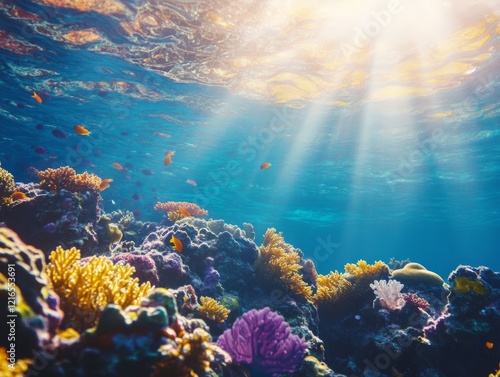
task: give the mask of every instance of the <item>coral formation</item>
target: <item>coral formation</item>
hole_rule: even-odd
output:
[[[390,310],[399,310],[404,306],[406,302],[401,292],[404,285],[395,280],[375,280],[370,286],[373,290],[376,297],[374,301],[374,305],[378,301],[381,306]]]
[[[206,318],[218,323],[223,323],[228,317],[231,311],[225,307],[212,298],[203,296],[200,297],[201,306],[198,307],[198,311],[202,317]]]
[[[411,262],[407,264],[402,268],[397,270],[392,271],[392,276],[396,279],[404,283],[407,282],[415,282],[432,285],[442,286],[444,283],[443,279],[437,274],[433,272],[426,269],[425,267],[418,263]]]
[[[0,167],[0,206],[4,204],[11,204],[12,202],[11,194],[15,191],[15,183],[13,175],[6,170]]]
[[[331,272],[327,275],[323,275],[319,274],[317,278],[317,288],[314,297],[314,301],[316,305],[320,305],[335,302],[340,302],[347,298],[348,294],[352,291],[352,283],[347,280],[344,274],[334,271],[336,272]]]
[[[55,193],[59,192],[62,188],[72,192],[78,192],[83,193],[89,191],[99,193],[108,186],[101,184],[103,183],[102,179],[95,175],[85,172],[81,174],[76,174],[76,171],[68,166],[66,166],[55,169],[50,168],[46,170],[38,172],[38,176],[41,180],[40,187],[50,190]]]
[[[200,217],[207,216],[208,212],[197,205],[193,203],[185,202],[158,202],[154,207],[155,210],[167,212],[169,218],[172,216],[171,220],[174,221],[182,219],[180,218],[188,217],[187,214],[183,214],[182,209],[188,212],[191,216]]]
[[[260,310],[252,309],[235,322],[232,328],[226,331],[219,337],[217,344],[231,355],[233,361],[246,365],[254,376],[276,376],[282,373],[293,372],[302,361],[308,344],[300,337],[291,333],[291,329],[281,316],[267,308]]]
[[[93,256],[85,263],[80,262],[80,251],[75,248],[67,250],[59,247],[49,256],[50,262],[47,266],[46,270],[51,286],[61,298],[61,306],[65,314],[63,325],[67,327],[72,327],[79,330],[92,326],[100,313],[107,305],[113,303],[125,308],[130,305],[137,305],[142,297],[146,296],[151,289],[149,281],[139,286],[138,279],[131,277],[135,270],[131,265],[114,264],[104,256],[99,257]]]
[[[260,253],[257,261],[255,264],[256,272],[267,280],[292,293],[308,301],[312,301],[313,297],[312,288],[303,280],[302,275],[298,272],[304,267],[300,264],[301,257],[290,244],[285,243],[282,233],[276,233],[276,229],[270,228],[265,233],[263,242],[259,249]]]
[[[21,377],[25,375],[24,373],[28,370],[29,366],[31,363],[31,359],[16,359],[14,352],[14,357],[10,359],[15,362],[11,363],[8,358],[10,358],[6,348],[0,346],[0,376],[5,377]]]

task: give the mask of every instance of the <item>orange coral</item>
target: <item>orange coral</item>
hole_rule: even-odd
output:
[[[74,192],[80,192],[91,191],[98,193],[107,187],[106,185],[102,185],[102,179],[95,175],[85,172],[81,174],[76,174],[75,170],[67,166],[66,166],[55,169],[50,168],[46,170],[38,172],[38,176],[41,180],[40,185],[43,189],[48,189],[56,193],[61,189],[65,189]]]
[[[215,299],[208,297],[203,296],[199,298],[202,305],[198,308],[198,312],[204,317],[219,323],[223,323],[227,319],[229,314],[230,314],[230,310],[225,307],[219,303]]]
[[[255,265],[258,274],[272,281],[277,279],[277,283],[284,289],[289,291],[309,301],[312,301],[312,288],[303,281],[302,276],[299,272],[302,268],[300,264],[301,257],[290,244],[285,243],[282,233],[276,233],[276,229],[270,228],[265,232],[263,244],[259,248],[260,255]]]
[[[201,208],[197,205],[193,203],[185,202],[175,202],[169,201],[171,202],[158,202],[154,207],[155,210],[163,211],[167,212],[168,216],[173,216],[173,220],[182,218],[183,217],[178,218],[180,213],[180,209],[181,207],[189,212],[191,216],[200,217],[207,216],[209,212]],[[170,214],[173,212],[179,212],[179,214]]]

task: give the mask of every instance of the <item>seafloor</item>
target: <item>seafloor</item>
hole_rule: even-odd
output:
[[[179,202],[158,203],[155,208],[166,213],[161,223],[139,221],[128,211],[104,212],[100,194],[111,183],[89,173],[78,174],[68,167],[33,172],[33,182],[20,183],[6,170],[0,168],[0,262],[2,324],[0,376],[92,377],[119,376],[237,376],[460,377],[500,376],[500,273],[483,266],[458,266],[445,281],[415,261],[359,261],[345,266],[345,271],[319,275],[313,261],[305,258],[302,252],[286,242],[278,231],[268,228],[261,246],[255,244],[252,224],[244,223],[242,228],[209,218],[207,211],[191,203]]]

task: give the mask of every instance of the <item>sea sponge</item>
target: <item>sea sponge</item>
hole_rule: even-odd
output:
[[[69,191],[82,193],[88,191],[99,193],[108,186],[103,183],[102,179],[95,175],[85,172],[81,174],[76,174],[75,170],[67,166],[66,166],[55,169],[50,168],[46,170],[38,172],[38,177],[42,180],[40,183],[40,187],[50,190],[55,193],[62,189],[65,189]]]
[[[392,271],[392,276],[396,279],[404,283],[404,282],[421,283],[431,285],[441,286],[444,284],[444,280],[437,274],[433,272],[426,269],[425,267],[418,263],[411,262],[407,264],[401,269],[396,270]]]
[[[188,211],[191,216],[198,217],[208,216],[208,211],[201,208],[197,205],[193,203],[185,202],[175,202],[169,201],[171,202],[158,202],[154,207],[155,210],[164,211],[168,214],[169,218],[172,216],[171,220],[174,221],[179,220],[182,218],[187,217],[180,212],[180,207]]]
[[[483,282],[479,281],[472,281],[467,278],[462,276],[463,277],[456,277],[452,282],[452,289],[457,292],[461,293],[465,293],[471,291],[475,292],[475,293],[480,295],[484,295],[488,293],[485,287]]]
[[[107,305],[113,303],[125,308],[130,305],[138,305],[143,297],[147,295],[152,288],[149,282],[139,285],[138,279],[131,277],[135,270],[132,266],[120,264],[114,265],[110,260],[103,256],[99,257],[93,256],[85,264],[80,262],[80,251],[75,248],[65,250],[59,246],[49,255],[50,262],[47,266],[46,272],[52,287],[61,299],[61,306],[65,314],[63,326],[76,328],[78,330],[84,329],[94,325],[98,316]]]
[[[200,315],[211,320],[219,323],[223,323],[228,317],[231,311],[219,303],[214,299],[209,297],[201,296],[200,301],[202,305],[198,307],[198,311]]]
[[[12,199],[10,196],[15,190],[15,183],[13,175],[4,169],[0,168],[0,205],[5,204],[12,204]]]
[[[254,266],[257,273],[266,279],[277,283],[281,288],[290,292],[311,302],[313,298],[312,288],[304,281],[299,271],[303,268],[300,264],[301,257],[290,244],[285,243],[282,233],[276,233],[276,229],[268,228],[264,236],[264,240],[259,249],[260,254]]]

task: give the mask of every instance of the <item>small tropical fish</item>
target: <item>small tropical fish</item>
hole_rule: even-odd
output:
[[[32,98],[34,98],[37,102],[41,104],[43,102],[41,97],[35,92],[33,92],[33,94]]]
[[[122,171],[124,169],[123,166],[116,162],[115,161],[112,165],[114,168],[120,171]]]
[[[171,135],[166,133],[155,131],[152,133],[156,136],[166,138],[170,138],[173,136]]]
[[[192,216],[190,212],[182,206],[178,208],[178,210],[182,215],[186,217],[190,217]]]
[[[38,124],[34,127],[39,131],[43,131],[44,129],[44,128],[43,124]]]
[[[180,240],[174,236],[172,234],[171,240],[170,238],[170,243],[173,248],[179,252],[182,252],[183,248],[183,246]]]
[[[175,153],[175,151],[167,151],[166,155],[164,159],[164,164],[167,166],[171,164],[172,162],[172,157]]]
[[[494,347],[494,343],[487,341],[485,344],[488,349],[492,349]]]
[[[56,159],[58,156],[54,154],[52,154],[48,156],[50,157],[48,158],[52,159]]]
[[[113,182],[113,179],[109,178],[107,179],[102,180],[99,186],[100,190],[103,190],[108,188],[110,183]]]
[[[75,125],[73,128],[74,130],[78,135],[87,136],[91,134],[91,132],[83,126],[81,125]]]
[[[197,185],[196,181],[195,181],[191,179],[187,179],[186,183],[187,183],[195,187],[197,186]]]
[[[53,136],[55,136],[57,138],[64,139],[68,138],[68,135],[66,133],[59,129],[54,129],[52,132]]]
[[[141,214],[140,210],[134,210],[133,213],[134,216],[137,217],[141,216]]]
[[[132,196],[133,199],[136,200],[140,200],[140,197],[138,193],[134,193]]]
[[[27,198],[27,195],[23,192],[17,191],[11,194],[11,198],[15,200],[23,200]]]
[[[47,152],[45,148],[46,147],[40,146],[38,146],[34,148],[35,153],[42,155],[45,155]]]
[[[263,163],[260,167],[260,169],[262,169],[263,170],[268,168],[272,166],[272,164],[268,162]]]
[[[144,174],[148,176],[154,175],[152,174],[154,173],[150,170],[148,169],[144,169],[142,170],[143,174]]]

